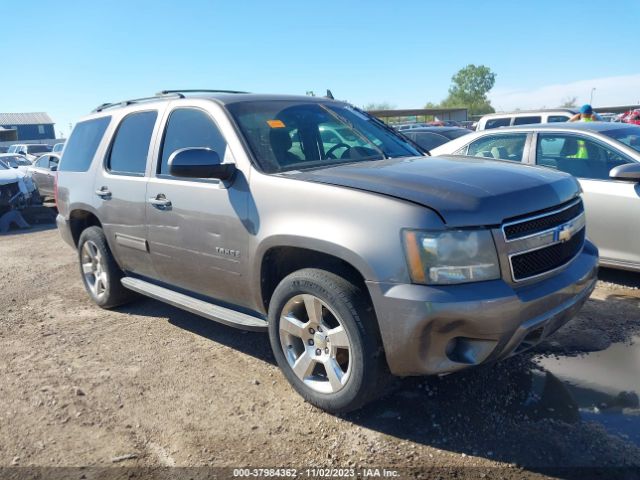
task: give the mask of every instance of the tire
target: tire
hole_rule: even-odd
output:
[[[271,346],[278,365],[291,385],[309,403],[331,413],[342,413],[355,410],[383,393],[386,380],[389,376],[374,313],[367,295],[352,283],[335,274],[320,269],[304,269],[293,273],[284,278],[275,290],[269,305],[269,334]]]
[[[102,308],[109,309],[130,302],[136,298],[136,294],[122,286],[121,279],[125,274],[118,266],[111,252],[102,229],[93,225],[82,232],[78,243],[78,253],[81,277],[86,290],[93,301]]]

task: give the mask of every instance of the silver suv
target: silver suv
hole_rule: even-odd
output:
[[[143,294],[214,320],[247,330],[267,330],[276,360],[292,386],[309,402],[332,413],[356,409],[379,394],[389,373],[398,376],[444,374],[498,360],[526,350],[555,331],[576,313],[595,286],[598,250],[585,238],[583,205],[578,184],[569,174],[486,159],[426,156],[416,145],[368,114],[345,103],[322,98],[207,91],[163,91],[155,97],[102,105],[76,125],[65,147],[57,175],[58,226],[64,240],[78,251],[81,275],[90,297],[103,308],[115,307]],[[346,132],[342,137],[320,134],[327,130]]]

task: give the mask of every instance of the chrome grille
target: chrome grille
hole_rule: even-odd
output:
[[[585,239],[585,221],[584,208],[582,200],[578,199],[550,211],[505,223],[502,229],[507,248],[510,267],[513,281],[518,282],[533,278],[553,271],[567,264],[581,252]]]

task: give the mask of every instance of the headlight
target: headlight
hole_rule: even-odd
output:
[[[414,283],[431,284],[455,284],[491,280],[501,278],[497,253],[490,231],[486,230],[452,230],[437,232],[406,230],[402,232],[411,278]]]

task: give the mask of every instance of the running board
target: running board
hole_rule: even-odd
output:
[[[125,277],[121,279],[122,285],[126,288],[166,303],[176,307],[235,328],[253,331],[266,331],[267,327],[266,321],[258,317],[246,314],[197,299],[151,283],[132,277]]]

